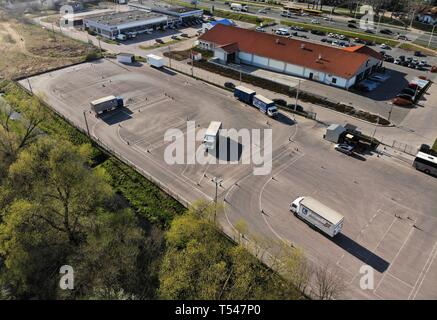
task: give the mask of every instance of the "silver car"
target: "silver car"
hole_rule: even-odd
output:
[[[340,143],[342,144],[336,144],[335,146],[335,150],[336,150],[343,153],[348,154],[346,155],[351,155],[354,149],[354,147],[350,145],[345,143]]]

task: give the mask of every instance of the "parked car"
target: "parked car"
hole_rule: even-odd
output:
[[[175,35],[171,37],[171,39],[175,40],[179,40],[181,39],[177,36]]]
[[[393,57],[389,55],[385,55],[384,57],[384,61],[391,63],[394,63],[395,61],[394,57]]]
[[[234,90],[235,88],[236,87],[234,83],[230,82],[225,82],[224,87],[230,89]]]
[[[381,44],[380,47],[381,49],[390,50],[391,50],[391,47],[386,44]]]
[[[412,105],[412,101],[411,100],[407,100],[399,97],[397,97],[393,99],[392,103],[399,106],[408,106]]]
[[[266,30],[262,27],[258,26],[258,28],[257,26],[255,30],[259,32],[266,32]]]
[[[399,93],[401,94],[399,94],[395,97],[400,98],[407,100],[413,101],[413,97],[407,94]]]
[[[328,39],[327,38],[323,38],[322,37],[321,42],[327,42]]]
[[[354,147],[350,145],[345,143],[340,143],[342,144],[336,144],[334,149],[340,152],[344,153],[348,155],[351,155],[353,153]]]
[[[371,29],[367,29],[364,31],[365,33],[374,34],[374,30],[373,32]]]
[[[401,64],[401,61],[398,57],[396,60],[395,58],[394,64]]]
[[[415,51],[414,56],[419,57],[425,57],[427,56],[420,51]]]
[[[164,41],[161,39],[156,39],[155,42],[159,44],[164,44]]]
[[[311,22],[313,24],[320,24],[319,20],[317,19],[312,19]]]
[[[183,33],[182,32],[181,37],[189,38],[189,35],[185,33]]]
[[[437,72],[437,66],[432,66],[430,72],[435,73]]]
[[[402,35],[398,35],[397,38],[399,40],[409,41],[409,40],[406,36]]]
[[[405,88],[399,93],[402,94],[406,94],[412,96],[410,97],[414,97],[416,94],[416,90],[409,88]]]

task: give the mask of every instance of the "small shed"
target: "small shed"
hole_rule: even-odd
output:
[[[117,60],[119,63],[123,63],[130,64],[135,62],[135,56],[133,54],[127,53],[119,53],[117,56]]]
[[[338,143],[342,135],[346,130],[344,127],[339,124],[331,124],[327,129],[324,138],[329,141],[334,143]]]

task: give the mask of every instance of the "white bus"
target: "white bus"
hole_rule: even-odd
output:
[[[418,152],[413,162],[413,166],[418,170],[432,175],[437,176],[437,157],[423,152]]]
[[[343,225],[344,217],[340,214],[334,210],[326,206],[315,199],[310,197],[299,197],[290,204],[290,209],[294,214],[297,217],[305,221],[309,224],[317,228],[332,237],[338,234],[341,230]]]
[[[204,144],[205,149],[211,149],[211,150],[215,149],[218,143],[219,138],[219,134],[222,127],[222,123],[218,121],[212,121],[209,126],[205,133],[203,142]]]

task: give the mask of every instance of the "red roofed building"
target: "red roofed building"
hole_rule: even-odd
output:
[[[241,63],[313,80],[347,89],[376,70],[378,66],[382,66],[382,58],[379,53],[366,46],[358,46],[346,48],[338,48],[294,39],[290,39],[279,36],[231,26],[217,25],[199,37],[199,46],[204,49],[214,51],[214,57],[222,63]]]

